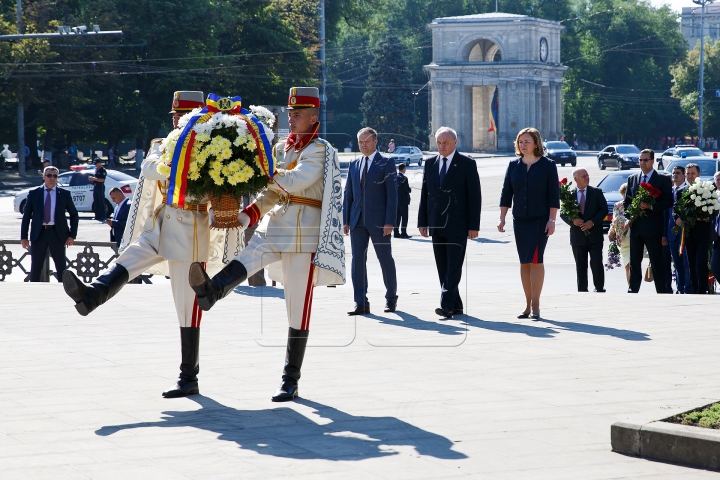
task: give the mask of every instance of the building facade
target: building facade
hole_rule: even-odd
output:
[[[701,34],[701,7],[683,7],[681,17],[681,31],[688,42],[689,49],[692,50],[699,41]],[[720,5],[709,4],[705,8],[705,16],[704,20],[705,26],[705,36],[710,38],[716,42],[720,36]]]
[[[433,61],[424,67],[430,76],[431,148],[436,148],[434,133],[440,126],[448,126],[458,131],[458,149],[466,151],[512,151],[514,139],[520,129],[532,126],[539,129],[544,139],[555,140],[563,137],[562,104],[561,88],[566,67],[560,63],[560,34],[563,27],[557,22],[520,15],[499,13],[437,18],[430,25],[433,41]],[[497,127],[491,132],[491,104],[497,88]]]

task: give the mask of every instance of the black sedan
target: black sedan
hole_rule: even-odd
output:
[[[543,144],[545,156],[553,161],[557,164],[563,166],[567,163],[574,167],[577,162],[577,154],[565,141],[550,141]]]
[[[626,183],[628,178],[633,172],[627,171],[618,171],[614,172],[611,172],[600,181],[597,186],[602,190],[607,202],[608,210],[608,214],[603,220],[603,227],[605,230],[609,229],[613,216],[613,207],[618,201],[622,200],[622,196],[619,192],[619,189],[623,183]]]
[[[598,162],[598,166],[602,171],[609,167],[614,167],[623,170],[631,168],[639,168],[639,158],[640,150],[634,145],[627,144],[623,145],[610,145],[598,153],[597,158]]]

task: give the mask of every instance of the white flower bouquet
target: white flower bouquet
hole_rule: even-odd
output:
[[[675,212],[681,220],[682,224],[673,228],[674,233],[679,233],[684,228],[691,228],[699,220],[707,220],[716,212],[720,212],[720,194],[711,181],[704,181],[696,180],[683,191],[674,208]]]

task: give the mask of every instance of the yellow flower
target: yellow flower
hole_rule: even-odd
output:
[[[231,175],[230,168],[229,170],[228,166],[223,166],[221,171],[224,176],[228,177]]]
[[[224,183],[224,179],[222,177],[218,177],[213,179],[215,184],[219,186],[223,185]]]
[[[243,183],[247,181],[247,180],[241,171],[238,171],[231,176],[232,180],[229,180],[230,183],[234,185],[238,183]]]
[[[168,165],[164,163],[159,163],[157,166],[157,172],[167,178],[170,176],[171,172],[171,167]]]
[[[240,165],[238,161],[234,161],[228,164],[228,168],[230,171],[233,174],[239,171],[241,166]]]
[[[195,138],[197,142],[206,143],[211,140],[211,136],[209,134],[205,133],[198,133]]]
[[[225,148],[218,153],[217,156],[219,160],[226,160],[232,158],[232,150],[228,148]]]
[[[236,177],[236,175],[232,175],[228,177],[227,180],[229,184],[234,186],[237,185],[238,181]]]
[[[257,147],[254,141],[251,141],[246,143],[246,148],[251,151],[255,151],[257,148]]]
[[[211,160],[210,166],[211,170],[215,170],[218,171],[222,169],[222,165],[221,161],[217,160],[213,160],[212,162]]]
[[[190,173],[188,176],[189,179],[194,181],[199,179],[200,177],[200,176],[199,172],[192,172],[194,173]]]
[[[243,174],[246,175],[246,181],[253,177],[255,175],[255,171],[252,167],[248,166],[244,166],[242,170]]]

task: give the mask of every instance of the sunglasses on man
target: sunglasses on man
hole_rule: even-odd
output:
[[[50,178],[58,178],[58,175],[56,174],[46,174],[43,176]]]

